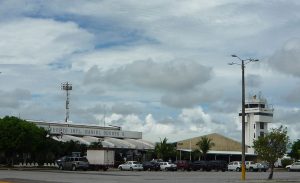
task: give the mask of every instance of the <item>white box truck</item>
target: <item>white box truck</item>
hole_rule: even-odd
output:
[[[97,170],[101,169],[105,171],[110,167],[112,167],[114,166],[115,158],[115,151],[111,149],[88,149],[86,158],[88,159],[89,163],[91,169]]]

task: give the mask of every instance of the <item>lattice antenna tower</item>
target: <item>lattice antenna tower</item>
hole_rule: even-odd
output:
[[[61,90],[67,91],[66,92],[66,112],[65,121],[67,124],[69,117],[69,99],[70,101],[69,94],[70,96],[69,91],[73,90],[72,89],[72,84],[68,82],[64,82],[66,83],[62,83],[61,86]]]

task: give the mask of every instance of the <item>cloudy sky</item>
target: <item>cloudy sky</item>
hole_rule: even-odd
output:
[[[241,68],[237,65],[229,66],[230,62],[240,62],[230,54],[236,54],[244,59],[253,58],[261,61],[246,65],[246,96],[261,93],[274,108],[274,121],[271,127],[282,125],[288,127],[288,133],[292,140],[300,138],[300,94],[300,2],[296,0],[273,0],[268,1],[254,0],[188,0],[184,1],[168,0],[143,1],[139,0],[76,0],[72,1],[64,0],[43,1],[39,0],[2,0],[0,7],[0,116],[11,115],[27,119],[64,122],[66,93],[61,90],[61,82],[72,82],[73,89],[70,96],[70,119],[72,123],[121,126],[125,130],[142,131],[144,139],[155,142],[166,136],[171,142],[215,132],[239,140],[241,135],[241,126],[238,120],[238,113],[241,106]]]

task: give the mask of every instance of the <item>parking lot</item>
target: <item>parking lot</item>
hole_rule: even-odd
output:
[[[190,183],[201,182],[205,183],[208,182],[212,183],[229,182],[240,182],[240,172],[214,172],[216,171],[209,172],[195,171],[187,172],[179,171],[175,172],[159,171],[158,172],[152,171],[125,171],[111,170],[103,172],[104,171],[71,171],[49,170],[0,170],[0,182],[27,183],[83,183],[81,182],[90,183],[121,183],[146,183],[150,182],[161,183]],[[300,172],[287,172],[283,171],[281,172],[274,172],[274,179],[272,182],[300,182]],[[270,182],[267,179],[269,172],[247,172],[246,178],[248,179],[244,182]]]

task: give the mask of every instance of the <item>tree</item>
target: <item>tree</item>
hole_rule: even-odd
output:
[[[163,159],[165,161],[174,156],[175,154],[176,156],[176,150],[174,145],[169,143],[167,143],[167,138],[164,138],[163,140],[156,144],[155,148],[155,152],[157,156],[157,158]]]
[[[215,145],[212,141],[213,140],[207,137],[208,136],[203,136],[197,143],[196,145],[198,145],[198,148],[203,156],[206,161],[207,152]]]
[[[292,148],[290,154],[290,156],[296,160],[300,159],[300,139],[296,140],[298,141],[294,141],[293,145],[292,143]]]
[[[10,165],[13,165],[15,157],[23,156],[24,161],[34,152],[38,151],[39,144],[41,144],[45,131],[39,128],[35,125],[27,122],[16,117],[9,117],[7,116],[0,120],[0,149],[4,154],[7,160],[6,162]]]
[[[257,140],[254,140],[254,146],[253,146],[256,152],[261,159],[266,161],[269,162],[271,170],[268,179],[272,179],[273,178],[274,164],[277,160],[278,158],[282,158],[286,152],[287,150],[287,146],[289,141],[289,137],[287,135],[287,128],[283,128],[283,126],[278,127],[280,128],[275,128],[270,130],[272,131],[264,136],[260,136]]]
[[[199,149],[194,149],[192,152],[193,157],[194,161],[197,156],[199,161],[201,158],[202,153],[201,152]]]
[[[96,142],[92,142],[88,147],[88,148],[95,149],[103,148],[102,142],[100,141]]]

